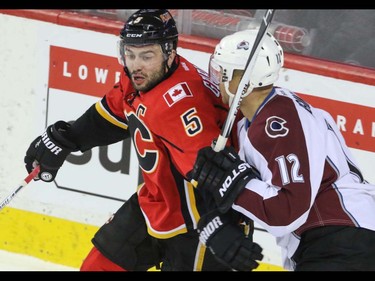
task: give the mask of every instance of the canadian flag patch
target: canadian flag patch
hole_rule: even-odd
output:
[[[173,104],[186,97],[192,97],[193,95],[190,90],[186,82],[182,82],[184,83],[180,83],[169,89],[163,96],[169,107],[171,107]]]

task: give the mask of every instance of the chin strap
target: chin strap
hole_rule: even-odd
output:
[[[235,95],[236,94],[231,93],[229,89],[229,81],[228,81],[224,82],[224,84],[225,90],[229,97],[229,101],[228,103],[230,107],[234,99]],[[246,92],[246,93],[242,95],[242,99],[243,98],[247,96],[253,91],[254,87],[249,87]]]

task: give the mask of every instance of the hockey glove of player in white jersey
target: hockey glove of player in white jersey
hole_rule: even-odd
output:
[[[219,211],[223,213],[227,212],[231,207],[236,198],[248,182],[252,179],[257,177],[256,173],[249,164],[241,160],[239,156],[235,151],[233,147],[225,147],[222,151],[216,152],[210,147],[205,147],[199,151],[192,171],[188,175],[189,178],[197,182],[197,187],[205,199],[212,197]]]
[[[69,140],[64,136],[64,132],[70,128],[70,124],[63,121],[59,121],[54,124],[49,126],[44,133],[33,141],[29,147],[24,158],[26,168],[29,173],[34,169],[36,165],[40,165],[40,171],[38,175],[34,180],[38,180],[40,179],[46,182],[50,182],[54,180],[59,169],[62,165],[68,155],[72,152],[77,150],[76,145]]]
[[[200,240],[214,255],[219,261],[228,266],[233,270],[238,271],[250,271],[258,267],[259,263],[257,262],[263,259],[262,250],[261,246],[256,243],[254,243],[250,237],[245,236],[243,229],[239,224],[234,223],[230,213],[222,214],[217,210],[214,210],[202,216],[198,223],[198,231]]]

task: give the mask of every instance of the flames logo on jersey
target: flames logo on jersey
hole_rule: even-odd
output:
[[[169,107],[170,107],[177,102],[184,98],[188,97],[192,97],[193,95],[190,90],[186,82],[182,82],[169,89],[163,96]]]
[[[288,122],[287,121],[277,116],[270,116],[266,121],[265,131],[268,136],[272,138],[283,137],[287,135],[289,131],[289,129],[284,125]]]

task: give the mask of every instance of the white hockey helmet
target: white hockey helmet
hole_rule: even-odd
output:
[[[212,81],[215,83],[223,82],[227,84],[233,78],[233,72],[235,69],[244,70],[246,64],[254,42],[258,32],[255,28],[251,30],[247,30],[239,31],[230,35],[224,36],[216,47],[213,55],[211,56],[209,68],[209,73]],[[280,70],[283,66],[284,62],[284,56],[283,49],[273,35],[267,32],[263,41],[262,47],[257,57],[250,79],[250,86],[248,91],[244,96],[249,94],[252,90],[254,88],[266,86],[272,84],[278,79]]]

